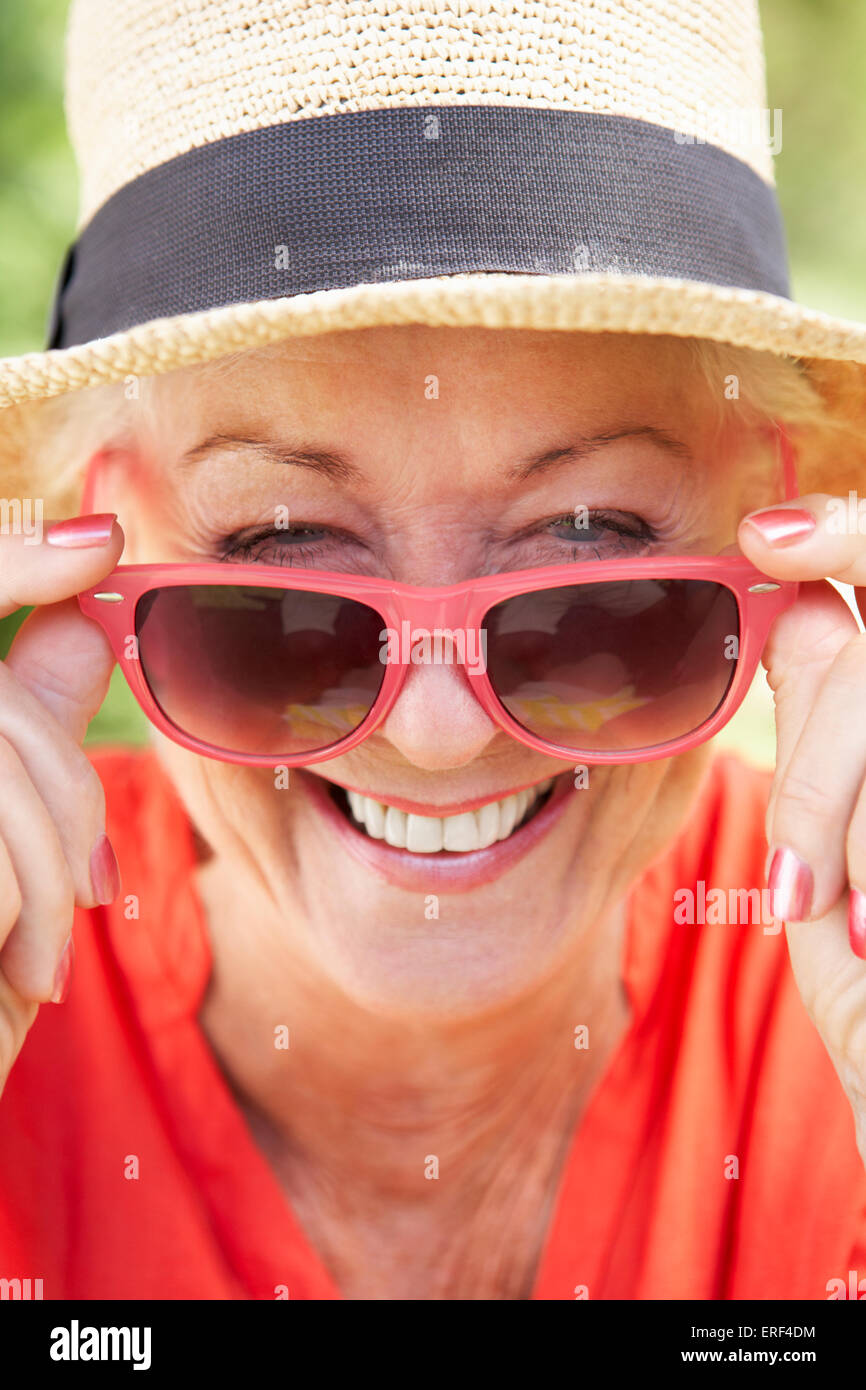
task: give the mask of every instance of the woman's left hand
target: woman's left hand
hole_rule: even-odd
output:
[[[795,979],[807,1010],[821,1036],[854,1110],[858,1149],[866,1164],[866,639],[847,604],[826,579],[853,585],[860,614],[866,618],[866,499],[861,512],[856,500],[813,494],[751,514],[741,522],[737,538],[745,556],[771,577],[803,583],[796,603],[775,622],[762,658],[776,702],[777,758],[766,822],[768,845],[768,887],[774,891],[774,917],[784,922]]]

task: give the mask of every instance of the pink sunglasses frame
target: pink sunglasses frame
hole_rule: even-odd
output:
[[[205,757],[250,766],[304,766],[336,758],[358,746],[384,722],[399,696],[408,669],[406,663],[386,662],[383,683],[368,714],[353,732],[320,751],[283,756],[240,753],[214,746],[182,731],[166,717],[146,683],[133,641],[135,607],[141,595],[152,589],[191,584],[225,584],[327,593],[368,604],[383,618],[383,627],[399,631],[404,620],[414,628],[481,631],[488,610],[503,600],[535,590],[622,580],[656,578],[701,579],[722,584],[736,596],[739,622],[739,651],[734,678],[716,712],[695,730],[675,740],[628,752],[599,753],[558,745],[530,734],[508,713],[496,695],[486,671],[463,667],[472,689],[491,721],[524,745],[552,757],[592,765],[637,763],[675,756],[712,738],[738,710],[754,677],[772,622],[795,602],[800,584],[770,579],[742,556],[662,556],[623,560],[595,560],[500,573],[447,586],[421,587],[371,577],[305,569],[293,572],[282,566],[177,563],[119,566],[98,585],[78,595],[81,612],[102,626],[135,699],[152,725],[177,744]],[[777,426],[787,501],[797,496],[793,452],[784,430]]]

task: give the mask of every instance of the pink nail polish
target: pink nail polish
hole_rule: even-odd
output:
[[[812,514],[802,509],[779,508],[766,510],[752,514],[744,519],[744,523],[757,530],[764,542],[772,546],[781,547],[798,542],[813,532],[816,527],[816,520]]]
[[[117,860],[108,837],[103,833],[96,841],[90,856],[90,871],[92,887],[98,903],[107,905],[113,902],[120,890],[120,876]]]
[[[866,895],[857,889],[852,887],[849,896],[848,925],[850,946],[854,954],[860,958],[866,960]]]
[[[46,531],[45,538],[49,544],[67,548],[80,548],[93,547],[106,544],[111,537],[116,514],[96,514],[68,519],[54,524]]]
[[[773,895],[773,915],[777,920],[798,922],[808,918],[811,908],[813,892],[813,876],[810,867],[789,848],[783,847],[775,850],[768,875],[767,885]]]
[[[71,933],[63,949],[55,974],[51,1002],[61,1004],[67,996],[74,955],[74,948]]]

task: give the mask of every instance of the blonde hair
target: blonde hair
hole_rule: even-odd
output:
[[[261,349],[248,349],[159,376],[126,379],[61,395],[0,412],[0,489],[6,497],[41,496],[46,514],[54,518],[77,513],[87,463],[97,450],[132,446],[157,429],[163,387],[191,372],[212,379],[226,373],[243,357],[276,353],[285,347],[284,339]],[[716,402],[718,430],[734,427],[758,429],[774,421],[784,422],[795,438],[824,441],[824,452],[836,458],[840,443],[863,445],[854,428],[829,410],[828,403],[805,364],[797,359],[703,339],[659,335],[657,341],[669,351],[685,353],[685,368],[693,370],[706,386],[708,409]]]

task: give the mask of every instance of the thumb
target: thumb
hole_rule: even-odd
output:
[[[776,769],[767,810],[766,825],[767,840],[772,844],[772,828],[777,792],[822,684],[837,654],[859,630],[854,616],[837,590],[825,580],[802,583],[796,602],[775,621],[762,656],[768,683],[774,695],[776,724]]]
[[[89,724],[105,699],[115,658],[107,638],[100,627],[82,614],[76,598],[36,608],[19,629],[5,663],[20,682],[30,690],[80,745]]]

